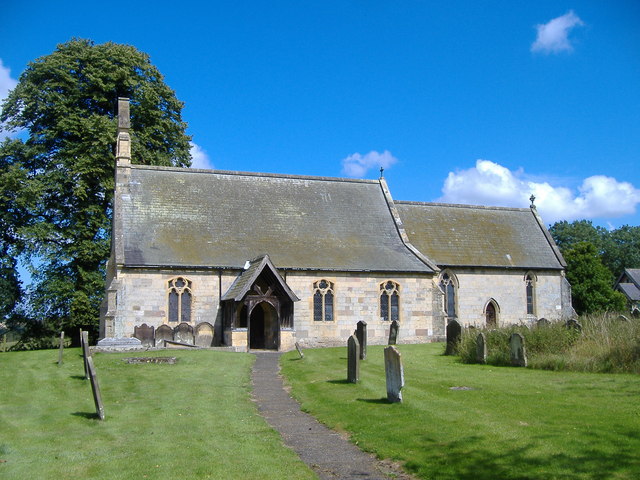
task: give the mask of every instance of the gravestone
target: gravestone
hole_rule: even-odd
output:
[[[367,341],[367,323],[361,320],[357,322],[356,336],[358,340],[360,348],[360,359],[362,360],[366,359]]]
[[[300,358],[304,358],[304,353],[303,353],[301,348],[298,342],[295,342],[295,347],[300,357]]]
[[[462,332],[462,328],[459,322],[456,319],[449,321],[449,322],[446,328],[446,344],[445,355],[454,355],[457,351],[458,347],[458,343],[460,342]]]
[[[387,398],[389,402],[394,403],[402,402],[402,389],[404,386],[404,375],[401,355],[394,346],[389,346],[384,349],[385,368],[386,378]]]
[[[482,364],[486,364],[488,354],[486,340],[484,333],[480,332],[476,339],[476,359],[478,363]]]
[[[142,325],[134,327],[134,337],[140,340],[142,346],[147,347],[155,347],[154,332],[154,326],[148,326],[145,322]]]
[[[527,367],[527,361],[524,337],[518,333],[513,333],[510,338],[510,358],[512,366],[516,366]]]
[[[545,318],[544,317],[537,320],[536,324],[538,327],[542,327],[549,326],[551,322]]]
[[[63,364],[63,360],[64,340],[64,332],[63,330],[60,334],[59,354],[58,361],[58,365],[62,365]]]
[[[388,344],[389,345],[396,345],[399,329],[399,324],[397,320],[395,320],[391,322],[389,333]]]
[[[347,381],[350,383],[357,383],[359,380],[359,367],[360,359],[359,355],[360,349],[358,341],[355,335],[351,335],[348,340],[348,346],[347,344],[348,354],[348,362]]]
[[[165,340],[172,341],[174,340],[174,330],[169,326],[164,324],[155,329],[155,343],[156,347],[165,347]]]
[[[174,341],[177,342],[192,345],[194,344],[194,334],[193,327],[188,324],[183,322],[178,325],[174,330]]]
[[[98,341],[97,344],[98,349],[102,351],[118,351],[139,350],[143,349],[141,341],[139,339],[132,337],[125,337],[117,338],[111,337],[107,337]]]
[[[582,326],[577,320],[573,319],[569,319],[566,323],[565,326],[570,329],[573,329],[580,333],[582,332]]]
[[[619,321],[626,322],[629,322],[629,318],[622,314],[617,317],[618,322]]]
[[[88,360],[91,356],[89,346],[88,331],[81,331],[81,342],[84,364],[85,375],[85,379],[89,379],[90,377],[89,375]]]
[[[195,344],[200,347],[211,347],[213,343],[214,333],[214,328],[210,323],[206,322],[202,322],[196,326],[195,340]]]
[[[87,366],[91,383],[92,391],[95,405],[96,409],[96,414],[100,420],[104,420],[105,416],[103,403],[102,402],[101,395],[94,364],[91,355],[87,359]]]

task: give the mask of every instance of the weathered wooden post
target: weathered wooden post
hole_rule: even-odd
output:
[[[64,339],[64,331],[61,331],[60,335],[59,354],[58,361],[58,365],[62,365],[63,363],[63,359]]]
[[[366,359],[367,341],[367,323],[361,320],[357,322],[356,336],[358,340],[360,348],[360,352],[359,355],[361,360]]]
[[[90,355],[87,359],[87,366],[91,383],[92,391],[95,405],[96,409],[96,413],[100,420],[104,420],[105,416],[103,402],[102,404],[101,394],[94,365],[93,360]]]
[[[486,340],[484,333],[480,332],[476,339],[476,360],[481,364],[486,364],[488,354]]]
[[[89,346],[88,331],[81,331],[81,335],[82,349],[84,362],[85,374],[85,378],[88,379],[90,378],[90,374],[88,366],[88,360],[91,356]]]
[[[348,340],[348,364],[347,381],[350,383],[357,383],[359,380],[359,361],[360,363],[359,350],[360,350],[358,340],[355,335],[351,335]]]
[[[394,403],[402,402],[402,389],[404,386],[404,375],[401,355],[394,346],[389,346],[384,349],[387,396],[388,401]]]

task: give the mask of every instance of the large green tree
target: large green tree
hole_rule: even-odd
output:
[[[129,97],[131,101],[132,149],[133,162],[151,165],[190,166],[189,139],[181,114],[183,104],[178,100],[148,56],[131,46],[112,43],[96,44],[88,40],[74,39],[58,46],[55,51],[30,63],[2,105],[0,120],[3,129],[22,133],[0,145],[1,181],[12,181],[15,197],[11,201],[19,218],[4,215],[2,227],[8,231],[5,260],[11,254],[22,253],[22,259],[31,259],[33,282],[28,297],[28,315],[57,329],[81,326],[87,328],[96,327],[104,285],[104,267],[109,253],[111,204],[113,191],[114,147],[117,125],[117,97]],[[17,286],[14,264],[4,264],[15,273],[8,281]]]
[[[588,242],[595,246],[602,262],[616,279],[622,274],[625,268],[640,268],[640,227],[625,225],[617,229],[609,230],[599,226],[594,226],[590,220],[579,220],[570,223],[566,221],[560,221],[551,226],[549,230],[555,241],[563,253],[580,242]]]
[[[613,278],[611,273],[603,264],[595,246],[588,242],[578,242],[563,252],[567,265],[566,274],[568,280],[572,286],[572,304],[578,314],[606,311],[620,311],[624,310],[626,302],[623,294],[612,289]]]

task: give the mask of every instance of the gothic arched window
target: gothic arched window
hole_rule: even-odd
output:
[[[334,284],[324,279],[314,283],[313,308],[313,315],[314,321],[333,321],[334,317],[334,288]]]
[[[190,322],[191,318],[192,295],[191,290],[191,281],[183,277],[176,277],[168,282],[168,321],[176,323]]]
[[[380,319],[387,321],[399,321],[399,311],[400,285],[392,281],[387,281],[380,284]]]
[[[535,276],[529,272],[525,277],[526,306],[526,313],[529,315],[535,315]]]
[[[457,291],[456,283],[454,277],[446,272],[442,274],[440,282],[440,287],[444,294],[444,309],[447,316],[453,318],[457,317],[456,305],[457,301],[456,297]]]

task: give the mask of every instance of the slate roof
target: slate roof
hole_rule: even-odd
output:
[[[640,289],[635,285],[631,283],[618,283],[618,288],[621,292],[625,294],[630,301],[640,301]]]
[[[564,260],[537,213],[529,208],[525,209],[395,201],[395,205],[403,222],[404,228],[411,243],[440,267],[455,266],[504,267],[539,269],[562,269],[565,265]]]
[[[616,284],[616,286],[621,292],[625,294],[630,301],[640,301],[640,269],[625,269],[623,273]]]
[[[132,166],[128,186],[129,192],[123,191],[116,198],[120,208],[122,253],[117,262],[129,266],[149,266],[242,268],[248,260],[267,253],[278,269],[305,269],[359,271],[433,272],[430,268],[408,249],[401,239],[380,184],[376,181],[294,176],[140,166]]]

